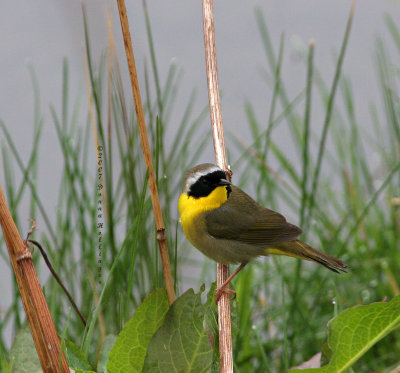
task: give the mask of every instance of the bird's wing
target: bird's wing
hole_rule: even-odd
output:
[[[235,240],[245,243],[255,245],[270,245],[281,242],[290,241],[296,239],[302,232],[300,228],[287,222],[285,218],[280,214],[271,210],[262,207],[239,188],[232,186],[232,191],[227,202],[223,204],[220,208],[212,210],[206,214],[206,224],[208,233],[216,238],[221,238]]]

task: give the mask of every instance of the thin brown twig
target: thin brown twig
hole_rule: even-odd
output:
[[[32,235],[36,228],[36,220],[34,219],[28,219],[28,221],[32,221],[32,225],[30,229],[27,234],[26,238],[25,238],[24,242],[26,245],[26,241],[27,242],[29,237],[31,236],[29,235]]]
[[[213,135],[215,156],[217,165],[226,172],[229,181],[231,178],[231,173],[228,167],[224,137],[218,78],[215,40],[213,2],[212,0],[203,0],[203,25],[205,49],[206,61],[206,67],[208,87],[211,122]],[[220,372],[227,373],[233,372],[232,344],[231,323],[231,315],[229,294],[223,293],[218,302],[219,349],[220,353]],[[220,287],[226,281],[229,276],[229,266],[217,263],[217,286]]]
[[[84,326],[86,327],[86,321],[79,309],[68,290],[66,288],[59,277],[51,263],[45,251],[41,245],[40,244],[40,243],[35,240],[29,239],[27,239],[27,243],[30,243],[36,246],[39,250],[49,270],[57,282],[61,287],[65,293],[69,300],[72,306],[75,310],[80,318]]]
[[[0,222],[8,250],[11,262],[18,286],[25,311],[39,359],[44,373],[51,373],[56,372],[69,373],[70,371],[64,353],[60,355],[61,347],[60,341],[51,315],[33,264],[32,255],[28,246],[24,243],[12,218],[4,197],[3,191],[0,184]]]
[[[171,270],[166,238],[165,228],[163,220],[156,182],[150,147],[148,139],[143,109],[134,56],[132,43],[126,11],[125,0],[117,0],[121,25],[131,82],[132,91],[134,100],[141,141],[145,164],[149,171],[149,186],[157,230],[157,239],[159,246],[167,294],[170,306],[174,302],[176,298]]]

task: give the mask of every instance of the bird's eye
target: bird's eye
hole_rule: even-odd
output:
[[[208,184],[208,183],[207,179],[203,178],[202,181],[203,184]]]

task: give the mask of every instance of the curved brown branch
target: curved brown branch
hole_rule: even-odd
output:
[[[49,270],[57,282],[61,287],[65,293],[69,300],[71,304],[77,313],[81,320],[85,328],[86,326],[86,321],[72,297],[71,295],[64,285],[56,272],[53,267],[45,251],[40,244],[36,241],[31,239],[27,239],[27,243],[30,243],[36,246],[39,250]]]

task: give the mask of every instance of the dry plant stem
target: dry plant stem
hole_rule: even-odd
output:
[[[206,68],[208,87],[210,111],[216,161],[217,165],[225,171],[229,180],[231,175],[227,163],[224,138],[218,79],[215,40],[214,23],[213,0],[203,0],[203,26],[206,61]],[[223,292],[218,302],[219,352],[220,350],[220,372],[227,373],[233,372],[232,343],[231,322],[230,298],[228,292]],[[217,286],[220,287],[226,282],[229,277],[229,266],[217,263]]]
[[[220,296],[225,292],[227,292],[233,294],[236,298],[236,293],[234,290],[226,289],[232,280],[247,264],[247,262],[243,262],[245,263],[241,263],[238,267],[234,272],[234,273],[229,276],[224,282],[224,283],[219,286],[216,292],[215,299],[215,300],[217,303],[217,305],[220,298]]]
[[[0,184],[0,222],[16,279],[21,295],[22,300],[35,345],[43,371],[47,373],[59,372],[60,341],[47,304],[39,282],[37,276],[32,259],[32,255],[28,247],[23,241],[12,218],[4,197],[2,188]],[[61,354],[61,372],[65,373],[70,372],[65,356]]]
[[[176,298],[171,270],[164,225],[159,199],[158,194],[150,148],[147,133],[137,74],[133,50],[125,4],[124,0],[117,0],[127,59],[131,82],[132,90],[139,129],[143,153],[145,160],[145,164],[149,171],[149,185],[157,229],[157,238],[159,246],[165,283],[170,306],[174,302]]]

